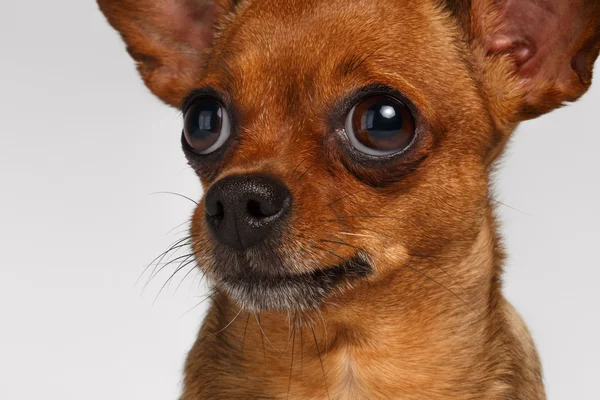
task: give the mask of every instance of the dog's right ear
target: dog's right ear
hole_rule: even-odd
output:
[[[194,83],[203,69],[206,59],[214,40],[217,20],[220,15],[224,15],[229,7],[233,7],[234,1],[204,0],[97,0],[99,7],[113,27],[120,32],[127,45],[127,50],[137,63],[138,70],[146,84],[154,94],[168,104],[179,108],[184,98],[194,87]]]

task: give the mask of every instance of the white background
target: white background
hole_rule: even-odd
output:
[[[152,304],[172,268],[160,276],[142,293],[142,285],[134,285],[144,266],[180,236],[185,226],[165,234],[187,220],[194,204],[175,196],[150,194],[159,191],[174,191],[198,199],[202,193],[198,181],[186,166],[179,144],[181,121],[178,112],[158,103],[143,86],[116,33],[109,29],[93,1],[0,1],[0,399],[175,399],[180,390],[182,363],[202,320],[203,305],[185,314],[200,301],[203,290],[191,275],[178,291],[174,291],[182,276]],[[497,175],[497,198],[515,209],[499,206],[509,257],[505,278],[507,295],[528,322],[542,355],[549,399],[599,400],[600,354],[600,264],[597,251],[600,246],[599,135],[600,87],[598,83],[579,103],[520,127]]]

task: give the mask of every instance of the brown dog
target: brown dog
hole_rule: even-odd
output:
[[[193,217],[191,242],[199,267],[210,278],[215,290],[210,311],[187,361],[183,399],[545,399],[539,361],[527,328],[500,291],[503,255],[490,198],[490,171],[516,125],[576,99],[590,86],[593,63],[600,49],[600,1],[596,0],[200,0],[99,0],[100,8],[123,37],[147,85],[163,101],[184,111],[183,150],[208,192]]]

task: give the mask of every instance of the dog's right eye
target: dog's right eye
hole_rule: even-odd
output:
[[[214,152],[224,145],[230,135],[230,122],[228,114],[224,106],[214,98],[208,97],[202,97],[193,101],[185,113],[184,120],[184,135],[187,142],[192,149],[197,153],[203,155],[209,154]]]

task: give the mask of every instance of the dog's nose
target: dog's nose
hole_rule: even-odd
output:
[[[285,218],[291,208],[291,195],[284,184],[270,177],[259,175],[228,176],[215,183],[208,191],[205,198],[205,210],[207,223],[215,237],[224,245],[237,250],[244,250],[261,242],[279,226]]]

